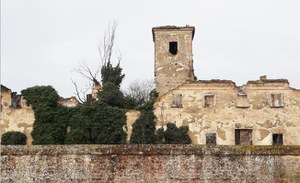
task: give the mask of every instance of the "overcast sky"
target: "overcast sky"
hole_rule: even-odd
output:
[[[1,0],[1,83],[15,91],[19,91],[28,87],[36,85],[52,85],[62,97],[72,96],[74,91],[71,78],[77,81],[82,88],[88,82],[71,70],[78,67],[79,63],[84,60],[92,67],[96,66],[99,59],[97,46],[109,24],[117,19],[118,23],[116,39],[116,46],[122,55],[121,66],[126,76],[122,86],[124,88],[135,79],[153,79],[154,53],[151,28],[155,26],[172,25],[183,26],[188,24],[197,27],[193,43],[194,65],[195,73],[198,79],[229,79],[241,85],[250,80],[258,79],[262,75],[267,75],[270,79],[283,78],[289,79],[291,87],[300,88],[300,0],[253,0],[249,1],[233,0],[138,0],[10,0]]]

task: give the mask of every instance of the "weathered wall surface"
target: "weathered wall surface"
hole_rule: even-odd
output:
[[[12,91],[9,90],[5,91],[1,91],[1,108],[2,106],[1,113],[1,136],[3,135],[2,134],[8,131],[18,131],[24,133],[27,137],[27,144],[30,145],[32,144],[32,139],[31,132],[32,130],[35,117],[34,116],[34,112],[31,107],[32,106],[27,106],[26,102],[22,97],[21,102],[21,107],[17,108],[14,108],[10,107],[11,101],[11,92]]]
[[[132,126],[139,117],[141,113],[140,111],[134,110],[128,110],[126,113],[126,118],[127,116],[126,123],[126,128],[125,130],[127,134],[127,140],[126,138],[127,143],[129,143],[131,136],[133,127]]]
[[[260,182],[287,182],[292,183],[300,182],[300,146],[293,146],[277,147],[267,146],[225,146],[209,147],[186,145],[118,145],[114,146],[88,145],[76,145],[71,146],[33,146],[29,147],[21,146],[3,146],[1,149],[1,182],[71,182],[101,182],[169,182],[175,183],[184,182]]]
[[[63,106],[71,108],[76,107],[79,103],[80,102],[76,99],[77,98],[73,96],[69,98],[61,98],[58,100],[58,104],[62,105]]]
[[[183,85],[158,98],[154,108],[154,112],[157,118],[157,125],[162,126],[169,122],[174,123],[178,126],[189,126],[190,132],[189,134],[194,144],[205,144],[206,133],[216,133],[216,140],[219,145],[235,145],[235,129],[252,129],[252,139],[253,145],[272,145],[272,134],[275,133],[283,134],[283,145],[300,145],[300,90],[291,89],[286,80],[267,80],[261,81],[259,80],[250,82],[242,87],[237,87],[232,81],[202,81],[183,84]],[[271,107],[272,103],[271,94],[280,94],[282,98],[282,106],[278,107]],[[213,96],[212,106],[205,107],[205,95],[209,95]],[[174,96],[181,95],[181,106],[177,107],[172,106],[174,103]],[[247,99],[237,106],[238,94],[242,94]]]

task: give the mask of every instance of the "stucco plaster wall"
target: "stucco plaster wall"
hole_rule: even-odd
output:
[[[132,126],[139,117],[141,113],[140,111],[136,110],[128,110],[126,113],[126,128],[125,130],[127,134],[127,140],[126,138],[127,143],[129,143],[132,132],[133,127]]]
[[[272,133],[283,133],[283,145],[300,145],[300,90],[290,89],[288,83],[282,82],[278,82],[255,84],[249,84],[237,88],[233,82],[204,82],[200,82],[187,83],[159,97],[154,106],[154,112],[157,118],[157,123],[158,127],[162,126],[169,122],[174,123],[178,126],[188,126],[190,131],[189,134],[194,144],[205,144],[205,133],[217,133],[217,144],[224,145],[235,145],[235,129],[252,129],[252,140],[254,145],[272,145]],[[283,100],[284,107],[274,108],[270,107],[270,95],[274,93],[281,93]],[[239,93],[247,94],[249,103],[249,107],[243,108],[236,107],[236,100]],[[210,108],[204,107],[204,94],[214,94],[214,107]],[[176,94],[182,94],[182,107],[177,108],[171,107],[173,99]]]
[[[0,126],[1,124],[1,137],[4,132],[13,131],[18,131],[24,133],[27,137],[27,145],[31,145],[33,140],[31,134],[32,129],[35,118],[34,116],[34,112],[31,107],[32,106],[27,106],[26,101],[22,96],[21,103],[21,108],[12,108],[10,107],[11,95],[11,91],[7,91],[5,92],[1,92],[2,100],[1,121]]]

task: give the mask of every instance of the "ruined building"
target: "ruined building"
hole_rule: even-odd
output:
[[[32,144],[32,139],[31,132],[33,127],[34,119],[34,112],[31,107],[26,105],[26,102],[21,95],[17,95],[17,93],[12,91],[8,88],[2,85],[1,86],[0,106],[1,114],[1,136],[3,135],[2,134],[8,131],[19,131],[23,133],[27,136],[27,144],[30,145]]]
[[[0,104],[1,116],[1,120],[0,127],[1,131],[0,136],[6,132],[11,131],[17,131],[21,132],[25,134],[27,138],[27,145],[32,145],[33,140],[31,134],[35,118],[34,112],[31,106],[26,104],[26,100],[21,95],[2,85],[1,86]],[[74,97],[68,98],[60,98],[57,104],[67,107],[74,107],[79,104],[78,100]]]
[[[195,31],[195,27],[185,26],[187,27],[164,26],[152,28],[153,39],[155,47],[155,78],[156,90],[160,93],[154,105],[154,113],[156,116],[156,122],[157,128],[163,127],[168,123],[174,123],[178,126],[189,126],[189,134],[194,144],[223,145],[300,145],[300,91],[290,87],[288,81],[284,79],[271,80],[264,76],[255,81],[248,81],[244,86],[237,86],[233,81],[223,80],[201,80],[197,81],[193,69],[193,62],[192,43]],[[26,106],[26,101],[19,95],[13,92],[9,89],[1,85],[1,135],[8,130],[20,131],[26,134],[28,138],[28,144],[31,144],[32,139],[30,135],[34,121],[34,113],[30,106]],[[132,125],[139,116],[139,111],[131,110],[126,113],[127,117],[127,126],[128,142],[132,131]],[[66,99],[60,99],[59,104],[69,107],[75,107],[79,102],[73,97]],[[101,86],[96,86],[89,98],[88,102],[101,90]]]
[[[196,81],[194,76],[192,52],[192,42],[195,31],[194,27],[185,27],[166,26],[153,28],[153,39],[155,47],[155,79],[156,89],[160,94],[154,106],[154,112],[157,118],[157,127],[163,126],[170,122],[174,123],[178,126],[188,126],[190,131],[189,134],[194,144],[243,145],[300,145],[300,91],[290,87],[288,81],[284,79],[271,80],[264,76],[255,81],[248,81],[244,86],[237,86],[233,81],[223,80],[202,80]]]

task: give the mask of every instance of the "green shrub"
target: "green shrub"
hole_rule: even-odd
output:
[[[77,129],[71,130],[70,134],[68,134],[66,140],[66,144],[91,144],[89,133],[85,133],[87,132],[87,129],[83,128],[84,129],[80,128],[75,128]]]
[[[157,96],[157,94],[155,90],[153,90],[150,95],[150,100],[148,101],[138,108],[141,112],[140,116],[132,126],[133,129],[130,141],[130,143],[135,144],[155,144],[157,140],[157,138],[155,134],[156,125],[155,120],[155,116],[153,112],[153,105]]]
[[[112,65],[110,61],[107,62],[107,63],[102,66],[101,70],[102,84],[104,85],[106,83],[110,82],[119,87],[120,87],[120,85],[125,76],[126,75],[122,74],[122,68],[120,67],[120,63],[118,63],[115,67],[113,66]]]
[[[4,133],[1,138],[1,144],[4,145],[26,145],[26,140],[27,138],[25,134],[21,132],[14,131],[10,131],[5,133]]]
[[[191,140],[188,134],[188,127],[186,127],[182,126],[178,128],[174,123],[169,123],[168,122],[166,131],[164,133],[164,143],[167,144],[190,144],[191,142]]]
[[[162,126],[161,128],[157,129],[156,132],[156,139],[155,143],[158,144],[163,144],[164,142],[164,130]]]

